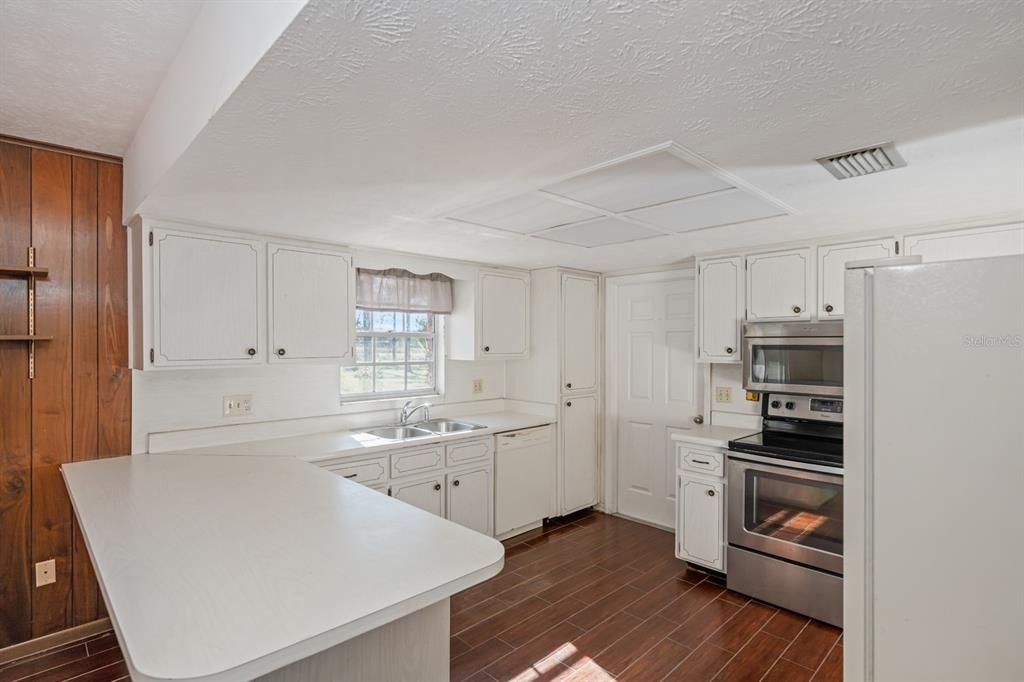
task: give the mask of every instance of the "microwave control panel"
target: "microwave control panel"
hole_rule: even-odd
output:
[[[769,394],[767,398],[766,416],[843,423],[843,400],[839,398],[823,398],[784,394]]]

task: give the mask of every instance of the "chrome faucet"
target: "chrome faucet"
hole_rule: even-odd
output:
[[[409,421],[415,412],[421,409],[423,410],[423,421],[429,421],[429,403],[423,403],[413,406],[413,400],[408,400],[402,407],[399,424],[403,426],[408,425]]]

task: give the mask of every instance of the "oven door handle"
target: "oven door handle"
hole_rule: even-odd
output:
[[[743,450],[729,449],[727,458],[730,462],[747,463],[755,465],[747,468],[754,468],[760,470],[771,471],[793,475],[793,472],[801,472],[809,474],[823,474],[827,476],[831,476],[833,481],[837,479],[842,480],[844,475],[844,469],[840,468],[779,459],[756,454]],[[827,481],[830,479],[815,476],[813,480]]]

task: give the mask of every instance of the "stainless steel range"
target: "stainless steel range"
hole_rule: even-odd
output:
[[[843,401],[839,397],[775,394],[762,396],[763,431],[730,442],[727,466],[728,498],[728,565],[727,584],[730,589],[841,627],[842,623],[843,513],[843,462],[842,433]]]

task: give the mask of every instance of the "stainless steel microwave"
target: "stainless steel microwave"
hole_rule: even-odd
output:
[[[823,321],[816,322],[745,323],[743,329],[742,357],[743,385],[746,390],[765,392],[780,392],[841,397],[843,393],[843,321]]]

